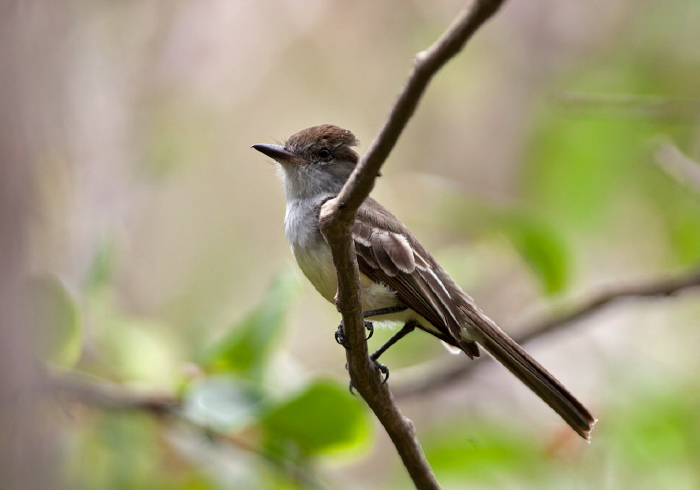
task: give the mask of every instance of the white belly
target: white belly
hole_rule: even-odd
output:
[[[330,249],[325,242],[321,242],[313,249],[303,249],[296,247],[291,248],[300,268],[307,278],[324,298],[329,302],[334,303],[337,287],[337,277]],[[373,282],[365,274],[360,274],[361,297],[363,312],[397,305],[396,294],[385,285]]]

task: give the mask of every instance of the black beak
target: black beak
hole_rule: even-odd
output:
[[[251,147],[270,157],[280,163],[292,163],[299,158],[292,153],[288,151],[282,146],[278,145],[264,144],[256,144]]]

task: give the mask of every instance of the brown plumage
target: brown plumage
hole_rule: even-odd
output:
[[[400,302],[428,320],[428,325],[419,322],[420,328],[436,336],[447,343],[461,349],[471,358],[479,357],[479,351],[475,341],[462,339],[462,313],[459,305],[468,297],[448,276],[449,281],[441,280],[434,271],[441,271],[439,264],[427,250],[398,219],[372,198],[368,198],[359,209],[353,230],[353,236],[360,272],[377,282],[385,284],[395,291]],[[391,257],[400,258],[400,262],[395,262]]]
[[[413,234],[392,214],[372,198],[368,198],[359,208],[352,232],[360,273],[369,281],[362,281],[362,299],[365,311],[403,305],[409,310],[381,319],[393,319],[413,323],[446,343],[462,350],[471,358],[479,357],[479,344],[518,378],[562,417],[579,434],[587,440],[595,420],[585,407],[555,378],[479,310],[472,299],[461,289]],[[322,203],[338,193],[356,165],[359,156],[350,148],[358,142],[352,133],[336,126],[322,125],[303,130],[290,137],[284,147],[258,144],[253,147],[280,162],[287,201],[286,233],[301,269],[322,295],[332,302],[337,283],[329,249],[318,228],[318,213]]]

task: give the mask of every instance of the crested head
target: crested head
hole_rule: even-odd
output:
[[[353,133],[334,125],[325,124],[305,129],[294,134],[285,142],[284,146],[260,144],[252,147],[274,159],[279,165],[287,199],[292,201],[302,199],[316,199],[337,195],[357,164],[360,156],[351,148],[359,142]]]
[[[302,130],[291,136],[285,143],[284,148],[291,153],[304,159],[308,163],[321,163],[335,161],[357,163],[359,156],[351,147],[358,145],[358,141],[354,134],[350,131],[331,124],[323,124]]]

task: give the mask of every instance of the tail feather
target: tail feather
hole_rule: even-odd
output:
[[[492,322],[480,314],[478,320],[470,323],[470,332],[484,349],[503,365],[563,418],[566,423],[584,439],[589,440],[591,431],[596,420],[584,406],[551,374],[528,354],[513,340]]]

